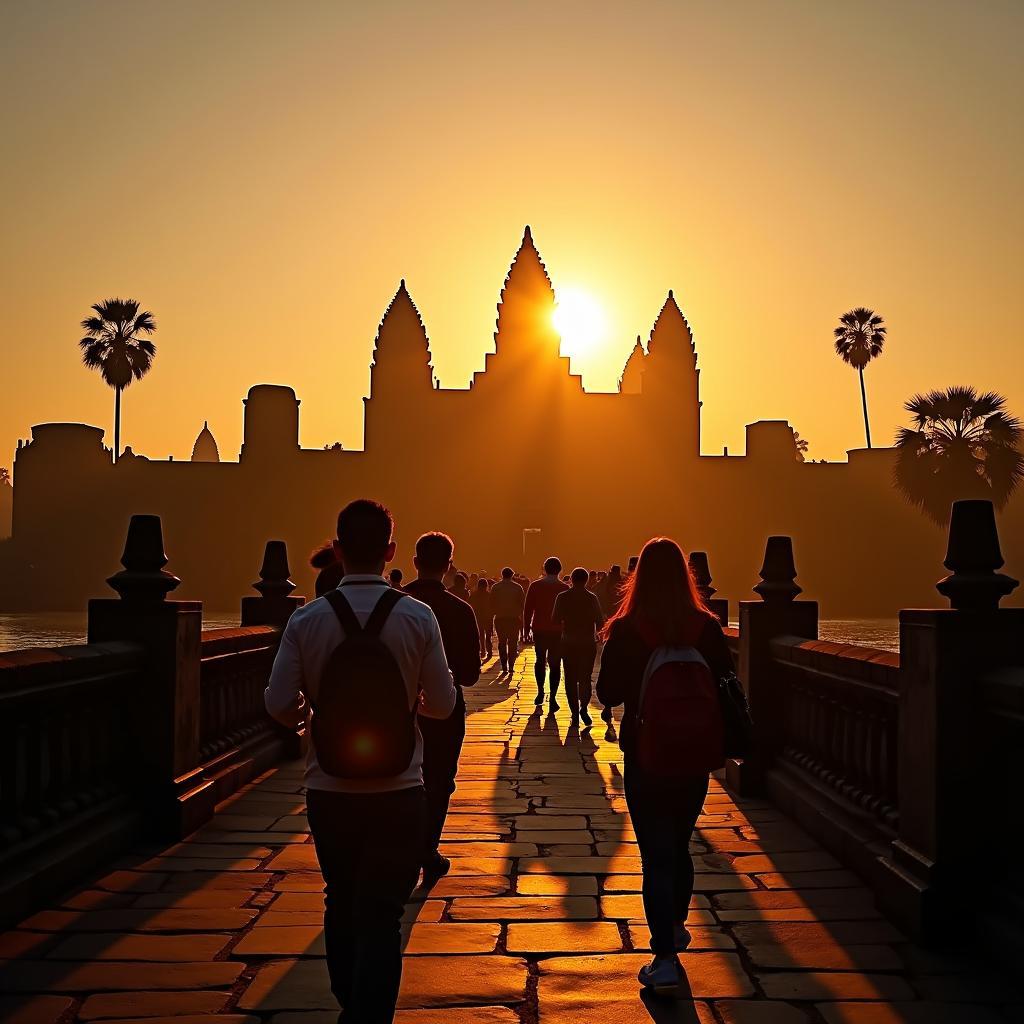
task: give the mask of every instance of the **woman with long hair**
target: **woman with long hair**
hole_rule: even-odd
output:
[[[694,584],[684,554],[675,540],[655,537],[645,545],[636,566],[624,583],[621,603],[604,627],[605,644],[597,686],[598,699],[608,707],[625,704],[620,731],[620,745],[623,751],[625,795],[642,859],[644,912],[650,929],[653,960],[639,971],[640,983],[659,989],[675,987],[683,975],[677,954],[690,943],[685,924],[694,885],[694,868],[688,845],[708,790],[708,771],[683,776],[652,774],[638,756],[637,735],[642,685],[651,655],[660,648],[691,648],[700,655],[715,681],[733,670],[732,661],[720,623],[706,608]]]

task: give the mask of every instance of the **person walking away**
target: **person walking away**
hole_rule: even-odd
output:
[[[317,570],[317,577],[315,583],[315,597],[320,597],[337,587],[341,580],[344,570],[335,553],[333,541],[329,540],[312,552],[309,560],[311,567]]]
[[[536,657],[535,664],[535,676],[538,689],[535,703],[538,707],[544,700],[545,667],[548,671],[549,687],[549,708],[552,713],[558,709],[556,698],[560,678],[561,628],[552,621],[551,614],[557,596],[569,587],[558,577],[562,567],[558,557],[550,557],[543,563],[544,575],[531,583],[527,592],[524,610],[524,631],[527,641],[532,633]]]
[[[491,607],[494,617],[494,625],[498,641],[498,650],[502,673],[511,675],[517,658],[519,637],[523,624],[523,611],[525,599],[525,590],[514,578],[514,572],[509,566],[501,570],[501,579],[493,585],[491,592]]]
[[[452,561],[455,545],[445,533],[432,532],[423,535],[416,542],[414,563],[418,576],[406,585],[406,593],[430,607],[437,620],[456,690],[455,708],[446,720],[425,721],[420,725],[423,738],[423,774],[427,805],[426,830],[421,860],[425,884],[430,885],[450,870],[450,861],[439,852],[439,843],[455,783],[459,759],[465,735],[466,708],[463,687],[472,687],[480,677],[479,630],[473,608],[456,594],[445,589],[443,579]]]
[[[339,512],[334,549],[345,571],[337,589],[295,611],[284,629],[264,697],[268,713],[291,730],[305,720],[311,735],[305,774],[308,819],[325,885],[324,941],[331,987],[342,1008],[341,1024],[390,1024],[393,1020],[402,972],[401,919],[418,876],[425,820],[420,722],[449,717],[457,696],[434,614],[428,607],[390,588],[382,573],[395,554],[392,514],[376,501],[356,500]]]
[[[491,610],[491,597],[487,577],[479,576],[476,585],[470,593],[469,602],[475,614],[479,633],[479,648],[481,661],[493,657],[492,632],[493,614]]]
[[[469,594],[468,579],[465,573],[457,571],[449,588],[451,593],[464,602],[468,603]]]
[[[570,589],[557,595],[551,617],[553,622],[561,627],[561,652],[565,675],[565,690],[571,714],[571,725],[578,725],[580,718],[587,727],[593,725],[589,710],[593,672],[597,651],[597,636],[604,623],[604,617],[597,597],[589,589],[589,577],[586,569],[579,567],[572,571]]]
[[[388,578],[390,586],[394,589],[399,590],[403,590],[402,582],[404,577],[403,571],[398,568],[393,568],[390,572]]]
[[[624,756],[624,791],[642,859],[644,911],[651,934],[652,961],[638,972],[641,984],[658,989],[675,987],[682,975],[676,952],[687,947],[690,937],[684,925],[695,882],[689,841],[707,793],[709,773],[724,764],[724,738],[717,680],[732,671],[732,660],[719,622],[703,605],[679,545],[667,538],[649,540],[626,582],[621,607],[603,628],[606,639],[597,686],[598,699],[610,707],[625,703],[619,739]]]

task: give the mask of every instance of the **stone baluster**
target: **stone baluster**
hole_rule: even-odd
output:
[[[727,780],[729,787],[744,795],[755,795],[765,792],[768,771],[781,744],[785,696],[771,653],[771,640],[783,636],[818,639],[818,605],[816,601],[796,600],[802,589],[797,585],[792,542],[789,536],[771,536],[767,540],[763,564],[759,574],[761,582],[752,589],[762,599],[739,602],[740,651],[738,673],[746,691],[755,723],[756,748],[752,755],[741,762],[734,761],[727,764]]]
[[[712,580],[707,553],[702,551],[690,552],[689,561],[689,567],[698,591],[708,608],[719,620],[723,626],[728,626],[728,601],[724,599],[714,599],[716,590],[712,585]]]
[[[241,599],[241,626],[269,625],[283,628],[294,611],[304,603],[304,596],[291,596],[296,587],[290,577],[286,543],[280,540],[271,540],[266,543],[262,565],[259,572],[259,579],[251,585],[259,593],[259,597],[247,596]]]
[[[124,771],[136,780],[150,832],[156,836],[174,838],[190,833],[212,815],[215,799],[213,788],[199,772],[200,684],[200,637],[202,625],[202,603],[197,601],[167,601],[167,596],[181,581],[163,568],[168,562],[164,549],[160,517],[152,515],[135,515],[131,518],[121,563],[124,568],[106,581],[120,598],[90,600],[88,608],[88,643],[119,641],[137,644],[146,651],[146,664],[131,708],[136,755],[133,763],[124,765]]]
[[[994,883],[1001,868],[999,856],[1016,857],[1016,846],[1009,841],[1001,854],[997,844],[979,853],[977,833],[965,816],[969,811],[980,822],[999,822],[1021,799],[1003,779],[987,777],[989,736],[984,724],[981,679],[993,671],[1023,665],[1024,609],[1000,609],[999,600],[1017,587],[1017,581],[997,571],[1003,564],[992,503],[972,500],[953,503],[945,565],[950,573],[935,585],[950,602],[950,609],[900,611],[900,690],[898,744],[898,837],[881,863],[880,903],[901,925],[920,941],[939,941],[969,929],[971,912],[979,910],[978,882],[982,874]]]

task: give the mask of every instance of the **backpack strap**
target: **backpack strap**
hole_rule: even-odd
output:
[[[348,601],[338,589],[334,589],[323,595],[337,617],[346,637],[354,636],[364,631],[360,624],[356,615]]]
[[[390,587],[382,595],[373,609],[363,630],[369,636],[378,637],[391,612],[401,599],[406,596],[404,592]]]

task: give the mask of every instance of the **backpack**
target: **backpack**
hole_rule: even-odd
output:
[[[695,648],[659,646],[651,653],[643,677],[639,696],[634,747],[641,771],[653,777],[676,778],[700,776],[721,768],[725,758],[723,717],[718,686],[704,658]]]
[[[393,653],[380,638],[380,632],[395,605],[405,596],[401,590],[385,590],[363,628],[343,593],[336,589],[325,595],[346,635],[327,660],[320,678],[317,700],[312,709],[311,736],[319,767],[329,775],[344,779],[371,779],[396,777],[404,772],[412,761],[416,746],[416,702],[410,711],[406,683]]]

